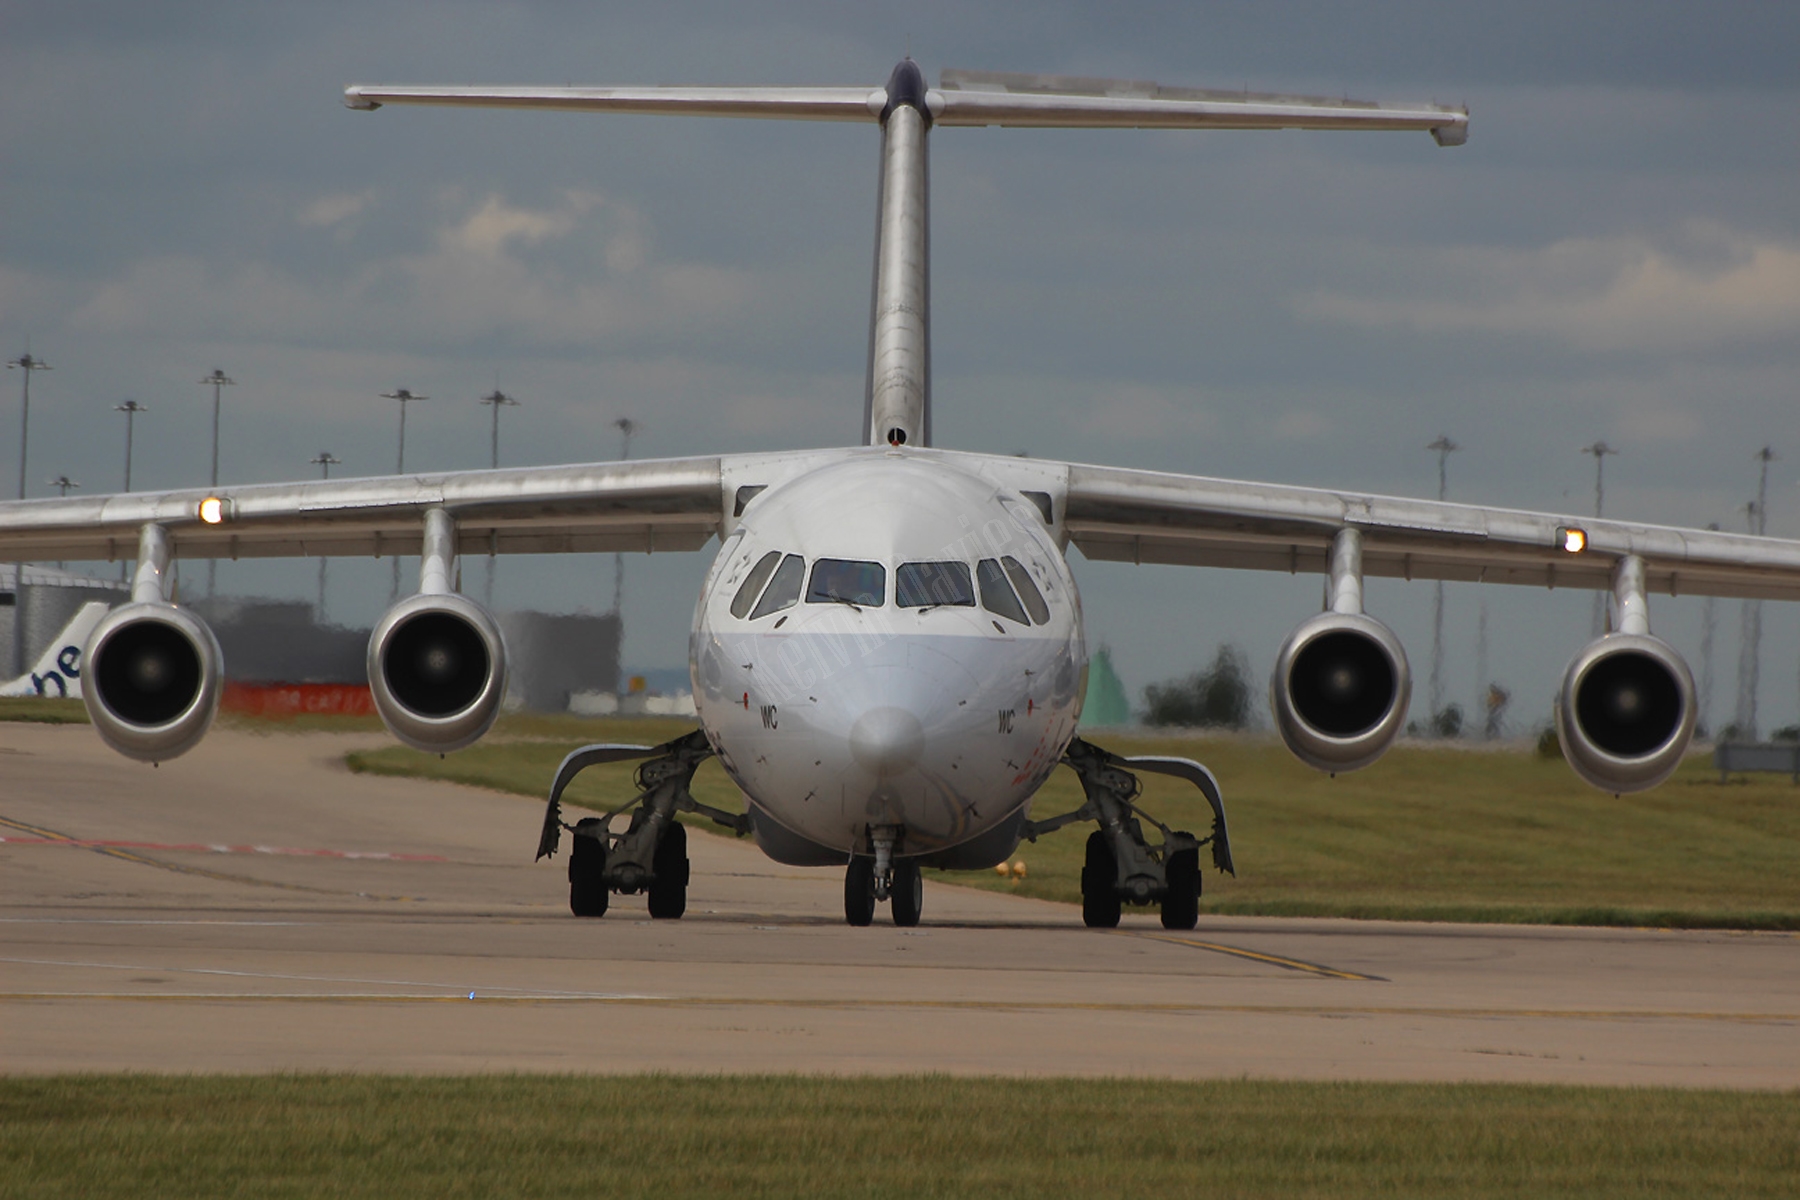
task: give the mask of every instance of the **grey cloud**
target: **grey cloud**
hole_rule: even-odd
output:
[[[361,473],[391,466],[394,411],[378,393],[402,385],[435,397],[409,417],[409,461],[426,468],[484,464],[487,426],[474,398],[499,379],[526,403],[504,417],[507,462],[610,457],[617,415],[644,421],[639,454],[677,454],[845,442],[860,414],[876,149],[866,128],[501,113],[343,110],[337,93],[349,81],[876,83],[909,47],[925,65],[1034,70],[1469,102],[1476,116],[1469,146],[1441,152],[1425,138],[945,130],[934,134],[934,348],[939,437],[947,445],[1416,494],[1436,486],[1426,441],[1446,428],[1468,447],[1451,462],[1453,496],[1584,510],[1592,473],[1577,447],[1602,435],[1626,451],[1608,464],[1610,503],[1668,522],[1729,518],[1753,482],[1748,453],[1789,429],[1800,360],[1791,338],[1800,181],[1800,8],[1763,4],[1054,4],[924,3],[885,9],[836,5],[134,4],[14,3],[0,55],[0,346],[15,355],[26,338],[59,368],[33,389],[33,478],[67,470],[98,488],[120,477],[122,438],[110,406],[129,394],[152,406],[139,428],[138,476],[152,487],[192,482],[204,465],[209,394],[196,381],[216,364],[239,378],[224,424],[229,479],[292,477],[324,445]],[[1315,581],[1079,565],[1095,641],[1110,641],[1134,688],[1236,639],[1263,664],[1287,628],[1317,606]],[[1587,597],[1452,590],[1453,680],[1468,680],[1474,604],[1485,597],[1523,707],[1540,703],[1587,623]],[[678,663],[698,562],[633,561],[627,656],[637,663]],[[554,560],[504,567],[499,594],[577,607],[609,588],[608,563]],[[1428,645],[1429,596],[1385,585],[1371,593],[1419,657]],[[387,591],[333,569],[335,611],[372,613]],[[1658,602],[1657,625],[1696,652],[1694,612]],[[16,398],[0,390],[0,463],[13,461]],[[1800,533],[1792,480],[1772,507],[1771,529]],[[1774,704],[1794,708],[1793,671],[1782,668]],[[1767,621],[1791,661],[1791,615]]]

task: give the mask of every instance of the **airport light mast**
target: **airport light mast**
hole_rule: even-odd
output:
[[[115,411],[125,412],[127,419],[127,433],[125,449],[123,491],[129,493],[132,489],[132,474],[135,418],[139,413],[148,411],[146,407],[140,404],[134,399],[127,399],[122,404],[115,406]],[[121,560],[121,581],[129,581],[130,560]]]
[[[430,398],[421,394],[414,394],[405,388],[398,388],[393,391],[381,394],[382,398],[392,399],[399,403],[398,447],[395,474],[400,475],[404,474],[404,452],[406,425],[406,405],[410,402]],[[399,594],[401,567],[400,556],[395,554],[392,558],[392,582],[390,602],[397,600]]]
[[[492,469],[498,469],[498,430],[499,414],[502,407],[518,406],[519,402],[514,398],[503,393],[496,384],[495,391],[480,399],[480,403],[492,409],[492,421],[490,465]],[[497,532],[490,534],[490,548],[485,588],[485,607],[491,611],[493,607],[494,584],[497,552]]]
[[[219,458],[221,395],[221,387],[235,385],[235,381],[229,377],[219,368],[215,367],[211,373],[200,381],[203,386],[210,385],[213,392],[211,461],[209,484],[215,491],[219,481]],[[217,558],[208,558],[207,596],[210,600],[214,596],[216,588]]]
[[[622,668],[623,629],[622,608],[624,557],[622,551],[614,551],[614,592],[612,609],[617,633],[616,653],[618,657],[618,665]],[[621,434],[620,462],[629,460],[631,438],[640,426],[630,418],[622,417],[612,422]]]
[[[321,555],[319,562],[318,595],[315,618],[318,625],[322,627],[326,624],[326,593],[328,557]],[[325,449],[309,461],[321,467],[321,479],[329,480],[330,468],[334,465],[338,465],[342,462]]]
[[[66,497],[69,488],[80,488],[79,482],[71,480],[66,474],[61,474],[55,478],[47,481],[50,486],[59,488],[59,496]],[[60,560],[57,565],[59,569],[63,569],[66,564]]]
[[[406,405],[410,402],[430,399],[427,395],[411,393],[407,388],[398,388],[393,391],[380,394],[384,398],[391,399],[399,402],[399,418],[397,447],[396,474],[404,474],[404,454],[406,423]]]
[[[26,498],[26,485],[30,381],[33,372],[54,369],[46,362],[34,357],[28,352],[6,363],[8,368],[22,370],[22,404],[20,458],[18,482],[18,499]]]
[[[1739,689],[1736,718],[1737,740],[1758,741],[1758,696],[1760,684],[1760,600],[1747,599],[1742,602],[1742,620],[1740,642]],[[1766,532],[1766,495],[1769,464],[1778,457],[1770,446],[1765,445],[1752,458],[1760,463],[1757,498],[1745,505],[1748,532],[1759,537]]]
[[[8,368],[22,370],[22,404],[20,457],[18,481],[18,498],[23,500],[26,496],[29,407],[29,388],[32,372],[40,370],[52,370],[49,364],[32,356],[28,351],[7,363]],[[14,565],[14,672],[24,671],[24,630],[26,623],[27,594],[23,580],[23,562]]]
[[[123,491],[129,493],[132,489],[132,474],[134,439],[134,425],[136,415],[148,411],[147,407],[142,405],[134,399],[128,399],[115,407],[115,411],[125,412],[127,419],[127,433],[125,451]]]
[[[1431,720],[1435,726],[1443,704],[1443,681],[1442,677],[1443,639],[1444,583],[1439,581],[1435,583],[1432,662],[1429,683],[1429,703]],[[1447,499],[1447,456],[1462,448],[1446,434],[1441,435],[1426,447],[1438,454],[1438,498],[1441,503]]]
[[[1592,455],[1596,461],[1594,517],[1598,518],[1603,515],[1603,465],[1605,456],[1619,453],[1603,440],[1598,440],[1592,444],[1581,449],[1582,453]],[[1591,624],[1591,635],[1599,637],[1604,631],[1605,593],[1596,590],[1593,601],[1593,612]]]
[[[1712,702],[1715,688],[1714,655],[1717,623],[1716,616],[1716,597],[1706,596],[1703,606],[1703,627],[1701,649],[1702,670],[1699,687],[1698,706],[1700,724],[1705,734],[1710,735],[1715,732],[1711,723]],[[1720,528],[1719,522],[1710,522],[1706,528],[1716,533]]]
[[[498,427],[500,408],[511,406],[518,406],[519,402],[514,398],[503,393],[497,387],[492,393],[481,398],[479,403],[492,409],[490,466],[494,469],[498,469]]]
[[[621,641],[622,634],[623,552],[615,551],[615,574],[612,613],[620,621]],[[630,418],[620,418],[612,423],[621,432],[620,462],[629,460],[631,438],[638,428],[638,424]]]

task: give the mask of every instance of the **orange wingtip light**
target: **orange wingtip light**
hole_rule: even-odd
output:
[[[1558,543],[1561,549],[1567,553],[1576,554],[1584,552],[1588,547],[1588,538],[1585,530],[1577,527],[1563,527],[1558,530]]]
[[[216,496],[208,496],[201,501],[198,507],[197,515],[202,522],[211,525],[221,524],[229,519],[231,514],[229,501],[224,498]]]

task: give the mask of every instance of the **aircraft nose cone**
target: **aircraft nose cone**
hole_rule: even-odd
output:
[[[865,712],[853,725],[850,736],[852,755],[863,768],[878,776],[892,776],[906,771],[919,759],[924,746],[924,731],[918,718],[911,711],[896,707],[878,707]]]

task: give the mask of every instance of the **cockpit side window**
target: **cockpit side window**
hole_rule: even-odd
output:
[[[1027,569],[1013,557],[1004,555],[1001,561],[1005,571],[1034,622],[1041,625],[1049,621],[1049,609],[1041,593],[1031,578]]]
[[[999,563],[992,559],[983,559],[978,563],[976,572],[982,608],[1020,624],[1029,626],[1030,622],[1023,607],[1009,584]]]
[[[744,618],[781,560],[782,554],[778,551],[769,551],[752,568],[730,604],[730,611],[733,617],[740,619]]]
[[[896,603],[898,607],[975,606],[975,596],[968,567],[963,561],[902,563],[896,571]]]
[[[768,587],[750,615],[752,621],[791,607],[797,603],[805,578],[805,562],[799,555],[787,554],[781,561]]]
[[[808,603],[846,603],[866,607],[880,607],[885,601],[886,570],[883,565],[873,562],[830,559],[819,559],[814,564],[806,598]]]

